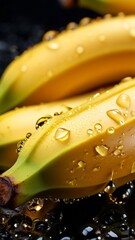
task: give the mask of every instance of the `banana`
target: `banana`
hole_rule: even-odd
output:
[[[30,106],[19,108],[17,108],[8,112],[4,114],[0,115],[0,154],[1,158],[0,165],[0,170],[2,171],[6,170],[13,165],[16,160],[18,155],[16,149],[17,151],[17,144],[18,146],[18,151],[20,150],[25,142],[31,135],[34,131],[36,126],[37,127],[39,126],[49,118],[56,116],[88,100],[89,99],[94,99],[94,98],[99,96],[103,91],[107,91],[107,89],[108,88],[104,89],[101,88],[96,91],[75,97],[51,103],[42,104],[38,105]]]
[[[22,149],[15,164],[8,170],[1,174],[0,179],[0,205],[11,204],[12,207],[20,205],[34,196],[42,194],[47,197],[70,198],[82,197],[95,194],[96,193],[105,190],[108,182],[113,181],[116,188],[130,180],[135,179],[135,162],[134,158],[135,148],[135,136],[134,132],[135,118],[135,78],[130,81],[123,81],[106,92],[102,93],[98,98],[93,99],[93,101],[88,101],[52,119],[33,133]]]
[[[0,86],[0,114],[16,106],[36,104],[43,102],[53,101],[75,95],[103,85],[120,81],[121,78],[128,76],[135,76],[135,70],[134,64],[135,60],[135,15],[132,16],[120,16],[109,18],[105,18],[101,20],[95,20],[86,26],[81,25],[73,31],[67,30],[59,34],[53,39],[39,43],[27,50],[20,56],[15,59],[6,69],[2,76]]]
[[[132,0],[118,0],[120,1],[114,0],[78,0],[77,3],[78,6],[81,7],[87,8],[95,11],[102,14],[119,14],[117,13],[122,12],[126,14],[134,14],[135,12],[135,2]],[[73,4],[74,0],[73,2],[72,0],[72,6]],[[61,4],[63,1],[61,0]],[[68,7],[68,4],[67,5]]]

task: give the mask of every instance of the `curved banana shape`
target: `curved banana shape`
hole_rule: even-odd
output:
[[[88,8],[102,14],[119,14],[117,13],[122,12],[126,14],[134,14],[135,12],[135,2],[132,0],[99,0],[78,0],[77,3],[78,6],[81,7]],[[61,1],[62,3],[62,0]]]
[[[2,77],[0,85],[0,113],[4,112],[22,103],[22,105],[39,103],[47,101],[52,101],[87,91],[94,88],[99,87],[104,84],[109,84],[129,75],[134,76],[135,72],[134,61],[135,63],[135,16],[119,16],[108,19],[96,20],[86,26],[80,26],[73,31],[69,30],[63,32],[57,35],[57,37],[49,41],[45,41],[38,44],[26,51],[19,57],[14,60],[6,69]]]
[[[1,175],[0,182],[0,205],[4,205],[7,203],[12,203],[12,206],[18,206],[34,196],[43,193],[46,197],[53,196],[60,198],[73,198],[91,195],[103,190],[109,181],[113,181],[117,187],[135,178],[135,162],[134,158],[135,150],[135,136],[134,132],[135,118],[134,114],[135,104],[135,78],[131,81],[123,82],[96,98],[74,108],[51,120],[36,131],[33,134],[23,147],[15,164],[8,170]]]
[[[104,89],[100,88],[102,89],[98,89],[98,91],[89,93],[68,99],[61,100],[56,102],[37,105],[24,107],[20,108],[17,108],[8,112],[4,114],[0,115],[0,159],[1,157],[0,164],[0,169],[1,171],[6,170],[14,164],[16,160],[18,155],[17,150],[17,144],[18,146],[18,151],[20,150],[25,142],[30,136],[34,131],[37,123],[37,127],[43,124],[46,120],[47,119],[58,115],[88,100],[89,99],[94,99],[94,98],[99,96],[102,92],[108,90],[106,89],[108,88]]]

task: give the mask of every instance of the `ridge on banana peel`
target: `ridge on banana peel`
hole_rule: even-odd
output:
[[[130,81],[122,82],[93,100],[92,103],[89,101],[70,110],[57,117],[52,119],[48,125],[46,124],[33,133],[22,149],[16,162],[10,169],[1,174],[0,181],[0,205],[10,204],[17,206],[37,195],[43,194],[48,197],[69,198],[83,197],[94,194],[98,192],[103,191],[109,181],[113,181],[116,187],[122,185],[128,181],[135,179],[135,162],[134,158],[135,144],[135,136],[134,131],[135,119],[134,115],[135,99],[135,78]]]
[[[101,88],[96,91],[70,98],[59,101],[37,105],[28,106],[20,108],[15,109],[0,115],[0,159],[1,157],[0,164],[0,170],[2,171],[6,170],[14,164],[16,160],[18,155],[17,150],[17,145],[18,147],[18,152],[19,152],[25,143],[25,142],[31,135],[34,131],[36,126],[36,123],[40,125],[45,121],[50,118],[54,117],[76,106],[83,103],[84,102],[91,99],[91,100],[99,95],[104,91],[107,91],[108,88],[103,89]]]
[[[132,0],[97,0],[76,0],[78,1],[72,0],[68,1],[63,0],[59,0],[60,3],[65,7],[71,7],[75,5],[93,10],[99,13],[104,14],[108,13],[113,14],[118,14],[119,12],[123,12],[127,14],[134,14],[135,12],[135,2]]]
[[[0,84],[0,114],[16,106],[35,104],[43,102],[53,101],[75,95],[106,84],[108,85],[112,83],[120,81],[121,78],[135,75],[135,69],[134,65],[135,59],[135,15],[132,16],[120,16],[98,20],[93,20],[90,24],[83,26],[81,25],[73,31],[67,30],[59,34],[53,39],[49,41],[43,41],[37,44],[26,51],[20,56],[15,59],[6,69],[2,76]]]

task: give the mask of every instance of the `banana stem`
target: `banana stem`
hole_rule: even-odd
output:
[[[3,179],[1,176],[0,181],[0,206],[3,206],[7,204],[11,198],[13,194],[13,186],[11,182],[8,178],[4,177]]]

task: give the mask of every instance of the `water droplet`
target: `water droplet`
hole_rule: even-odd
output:
[[[129,108],[130,104],[130,97],[126,94],[120,94],[116,101],[116,102],[118,105],[119,106],[123,108],[127,108],[125,109]]]
[[[58,116],[62,114],[64,112],[56,112],[55,111],[54,116]]]
[[[131,173],[135,173],[135,162],[133,162],[131,170]]]
[[[40,211],[43,207],[44,203],[44,199],[40,198],[34,198],[28,202],[27,205],[27,209],[32,212],[36,212]]]
[[[80,47],[79,45],[76,49],[76,51],[78,54],[82,54],[84,51],[84,47],[80,45]]]
[[[88,129],[87,132],[88,135],[91,136],[93,135],[93,130],[92,129]]]
[[[102,125],[100,123],[96,123],[94,126],[95,130],[99,133],[103,132],[102,131]]]
[[[96,152],[100,155],[104,157],[107,156],[109,149],[106,145],[97,145],[95,148]]]
[[[116,188],[115,183],[111,180],[105,188],[104,191],[105,192],[109,194],[110,194],[114,192]]]
[[[123,82],[127,82],[132,80],[132,77],[129,76],[124,78],[120,81]]]
[[[26,135],[26,139],[29,139],[31,137],[32,133],[28,132]]]
[[[59,49],[59,44],[56,42],[50,42],[50,44],[48,44],[48,47],[53,50],[55,50]]]
[[[47,115],[38,119],[35,125],[36,130],[37,129],[45,124],[48,124],[50,120],[51,118],[52,120],[52,116],[51,115]]]
[[[76,184],[76,178],[73,179],[66,182],[71,186],[75,186]]]
[[[42,40],[45,41],[49,41],[53,39],[57,36],[59,32],[55,30],[51,30],[47,32],[43,35],[43,36]]]
[[[68,140],[70,136],[70,131],[68,129],[62,128],[58,128],[56,131],[55,135],[55,139],[62,142]]]
[[[87,25],[91,22],[91,18],[87,17],[85,17],[81,19],[79,23],[82,27],[83,26]]]
[[[84,168],[86,166],[86,162],[81,160],[78,162],[78,167],[80,168]]]
[[[99,166],[95,167],[91,170],[94,172],[96,172],[100,171],[101,167]]]
[[[107,130],[108,135],[109,134],[113,134],[115,132],[115,128],[113,127],[109,127]]]
[[[22,65],[21,70],[22,72],[26,72],[28,68],[28,66],[26,65]]]
[[[134,38],[135,38],[135,28],[131,28],[133,29],[130,29],[130,36]]]
[[[102,42],[104,42],[106,40],[106,36],[104,35],[100,35],[99,37],[99,41]]]
[[[78,26],[79,25],[75,22],[71,22],[67,24],[66,29],[69,30],[73,30],[77,28]]]
[[[117,109],[111,109],[113,110],[109,110],[106,112],[109,117],[117,123],[122,125],[122,123],[123,125],[125,121],[124,117],[121,112]]]
[[[19,155],[25,143],[25,139],[21,140],[17,143],[17,152]]]

